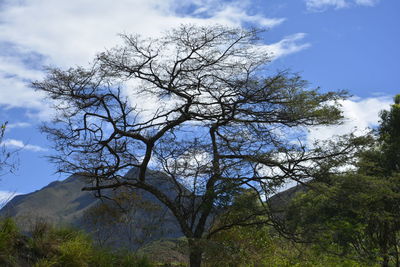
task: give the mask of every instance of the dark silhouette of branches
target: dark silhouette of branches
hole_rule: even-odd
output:
[[[172,212],[189,241],[191,266],[200,266],[203,250],[197,241],[205,236],[215,216],[231,203],[234,194],[244,188],[249,188],[255,191],[261,199],[265,199],[289,179],[302,182],[324,172],[336,171],[339,166],[355,152],[355,145],[347,139],[309,146],[304,137],[307,126],[332,125],[340,122],[342,117],[336,101],[346,97],[346,92],[332,92],[322,93],[315,89],[307,89],[308,85],[299,75],[284,71],[268,75],[266,67],[270,60],[269,54],[257,38],[258,31],[218,26],[206,27],[183,25],[156,39],[144,39],[140,36],[122,35],[125,44],[98,54],[90,68],[75,67],[67,70],[48,68],[48,76],[44,80],[33,83],[33,87],[47,94],[54,102],[57,113],[53,124],[43,126],[43,130],[53,142],[58,153],[51,158],[63,172],[79,172],[87,176],[92,185],[83,189],[100,191],[107,188],[132,187],[144,190],[152,194]],[[161,187],[145,178],[149,167],[165,171],[167,186]],[[133,167],[139,169],[135,176],[124,176]],[[246,225],[241,217],[239,225]]]

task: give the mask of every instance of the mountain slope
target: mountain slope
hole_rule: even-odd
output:
[[[78,175],[73,175],[63,181],[56,181],[39,190],[29,194],[16,196],[0,210],[0,216],[9,216],[14,218],[23,231],[28,232],[37,221],[45,221],[55,225],[72,226],[92,233],[97,241],[102,245],[122,246],[126,247],[137,248],[149,242],[163,238],[174,238],[183,236],[175,219],[165,206],[149,193],[138,190],[123,192],[129,196],[128,210],[122,210],[112,202],[103,201],[95,197],[93,192],[84,191],[80,190],[86,185],[84,178]],[[158,187],[161,191],[167,192],[173,196],[174,192],[169,185],[168,178],[160,172],[148,171],[148,181]],[[104,194],[115,194],[120,191],[107,190]],[[137,170],[132,170],[126,175],[133,177]]]
[[[6,204],[0,212],[0,215],[15,217],[20,220],[20,225],[23,229],[26,225],[21,225],[21,219],[28,219],[28,217],[32,219],[39,218],[45,219],[49,222],[56,224],[73,224],[77,217],[80,217],[87,209],[96,204],[99,200],[94,197],[90,192],[81,191],[81,189],[85,184],[84,179],[76,175],[73,175],[63,181],[56,181],[37,191],[24,195],[18,195]]]

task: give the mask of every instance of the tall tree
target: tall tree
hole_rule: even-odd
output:
[[[53,125],[44,125],[43,130],[53,140],[58,153],[51,158],[63,172],[82,172],[93,184],[83,189],[100,191],[107,188],[132,187],[150,192],[172,212],[189,241],[191,266],[200,266],[203,252],[201,239],[213,235],[208,230],[215,214],[231,203],[233,195],[243,187],[253,189],[262,199],[289,179],[303,181],[322,171],[331,171],[352,155],[355,147],[344,139],[310,147],[304,143],[306,127],[316,125],[329,125],[339,123],[342,117],[336,101],[346,97],[346,92],[321,93],[316,89],[307,89],[307,83],[297,75],[284,72],[268,75],[265,68],[270,59],[265,47],[257,40],[258,31],[218,26],[206,27],[183,25],[156,39],[144,39],[139,36],[122,35],[125,44],[102,53],[98,55],[91,66],[87,68],[80,67],[64,70],[49,67],[48,76],[44,80],[33,83],[33,87],[45,93],[54,100],[57,113]],[[145,177],[148,167],[161,169],[168,175],[167,186],[161,187]],[[126,171],[134,167],[139,170],[133,175],[125,176]],[[238,223],[244,224],[245,218],[239,218]]]
[[[381,166],[387,170],[387,174],[400,171],[400,94],[395,96],[394,103],[389,110],[382,111],[380,115],[381,119],[379,130],[379,136],[382,147],[383,159],[385,166]]]
[[[381,121],[370,149],[360,154],[356,171],[349,174],[337,176],[327,176],[322,180],[316,180],[312,184],[317,191],[309,191],[298,196],[292,204],[288,214],[288,218],[292,227],[297,229],[308,241],[316,242],[326,249],[337,253],[357,256],[364,260],[379,261],[383,267],[389,266],[391,261],[395,266],[400,266],[399,238],[400,234],[400,174],[399,170],[400,162],[400,95],[396,95],[394,103],[389,110],[380,113]]]

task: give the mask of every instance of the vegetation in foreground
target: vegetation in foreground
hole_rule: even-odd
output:
[[[140,252],[118,251],[96,247],[89,235],[73,229],[52,227],[47,224],[39,223],[34,226],[29,236],[20,233],[14,221],[8,217],[0,221],[0,266],[17,266],[52,267],[64,266],[73,267],[89,267],[126,266],[146,267],[157,266],[188,266],[187,243],[185,239],[157,241],[143,248]],[[203,265],[207,267],[220,266],[324,266],[347,266],[358,267],[375,265],[343,258],[324,253],[313,246],[295,244],[274,234],[268,226],[256,227],[235,227],[229,230],[221,232],[208,242]],[[170,255],[175,255],[178,261],[172,262]]]
[[[124,266],[147,267],[154,266],[145,256],[141,256],[137,254],[125,251],[114,251],[97,248],[90,237],[83,232],[67,228],[55,228],[43,223],[38,223],[34,225],[30,235],[23,235],[18,229],[14,221],[10,218],[1,219],[0,226],[0,265],[14,267],[20,266],[51,267],[65,266],[72,267],[85,267],[94,266],[98,267],[117,266]]]

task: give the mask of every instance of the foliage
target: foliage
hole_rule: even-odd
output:
[[[383,167],[388,171],[384,174],[389,174],[389,176],[391,172],[400,172],[400,112],[400,94],[395,96],[394,103],[389,110],[385,110],[381,112],[380,116],[381,118],[379,130],[379,140],[381,147],[382,154],[383,160],[382,158]]]
[[[18,248],[18,241],[20,237],[20,234],[17,227],[15,223],[12,219],[8,218],[0,221],[0,264],[3,266],[14,266],[16,263],[15,251],[16,252]]]
[[[56,241],[56,245],[55,252],[49,255],[40,261],[39,261],[38,265],[43,264],[52,263],[52,266],[86,267],[95,266],[140,266],[147,267],[152,265],[145,257],[138,256],[129,252],[113,252],[94,247],[92,240],[85,234],[76,230],[62,229],[58,230],[52,230],[49,234],[49,238]]]
[[[360,154],[356,172],[343,175],[326,176],[321,180],[310,182],[310,187],[314,189],[298,195],[292,203],[287,216],[291,230],[310,242],[318,244],[321,249],[340,255],[361,259],[371,263],[381,262],[382,266],[400,265],[400,253],[398,249],[400,232],[400,137],[399,133],[400,125],[400,107],[398,102],[400,97],[396,96],[395,101],[390,110],[381,112],[381,120],[376,139],[372,144],[370,149]]]
[[[326,267],[346,266],[351,267],[374,266],[360,261],[345,258],[322,252],[315,247],[305,244],[297,244],[279,236],[270,226],[260,226],[256,227],[235,227],[226,231],[221,232],[213,238],[206,250],[205,257],[205,266],[210,267],[216,266],[227,267],[235,266],[239,267],[262,266],[280,266],[319,267],[328,266]]]
[[[396,236],[400,229],[400,221],[399,217],[400,211],[400,174],[389,180],[379,180],[374,177],[353,174],[334,178],[331,184],[312,185],[318,189],[299,194],[291,204],[288,214],[291,229],[297,229],[307,241],[319,244],[323,250],[336,254],[352,258],[356,257],[371,262],[377,262],[386,252],[382,250],[387,246],[391,247],[390,255],[395,255]]]
[[[9,218],[5,218],[0,221],[0,265],[14,267],[21,266],[50,267],[107,267],[111,266],[142,267],[150,267],[155,265],[145,256],[126,251],[114,251],[98,248],[92,244],[94,243],[87,234],[70,228],[55,228],[42,222],[33,228],[35,232],[32,232],[29,237],[22,235],[18,230],[13,220]]]
[[[336,256],[323,252],[316,247],[309,244],[298,244],[282,237],[271,226],[264,224],[258,224],[261,218],[253,219],[254,224],[239,226],[235,224],[231,227],[224,230],[216,232],[206,243],[205,266],[285,266],[366,266],[361,262]],[[247,209],[253,209],[262,204],[250,191],[246,191],[236,196],[235,201],[231,208],[233,211],[227,211],[222,214],[220,219],[226,226],[228,221],[234,221],[246,214],[253,214]],[[266,215],[259,215],[260,218]]]
[[[62,267],[66,266],[75,267],[105,267],[118,266],[122,267],[187,266],[187,240],[183,238],[175,240],[160,240],[145,247],[137,254],[125,250],[115,251],[94,246],[89,236],[79,231],[68,228],[54,228],[48,225],[36,227],[40,233],[24,239],[16,227],[12,219],[5,219],[0,222],[1,233],[0,238],[0,245],[1,265],[13,267],[20,266],[49,267]],[[220,231],[211,238],[207,243],[204,266],[209,267],[219,266],[223,267],[267,266],[331,267],[338,266],[351,267],[374,266],[366,265],[361,262],[327,254],[315,247],[304,244],[297,244],[281,237],[270,227],[265,225],[257,225],[249,227],[236,226],[226,230]],[[25,246],[15,245],[15,240],[25,240]],[[49,250],[38,251],[38,247]],[[178,254],[186,256],[174,258]]]

